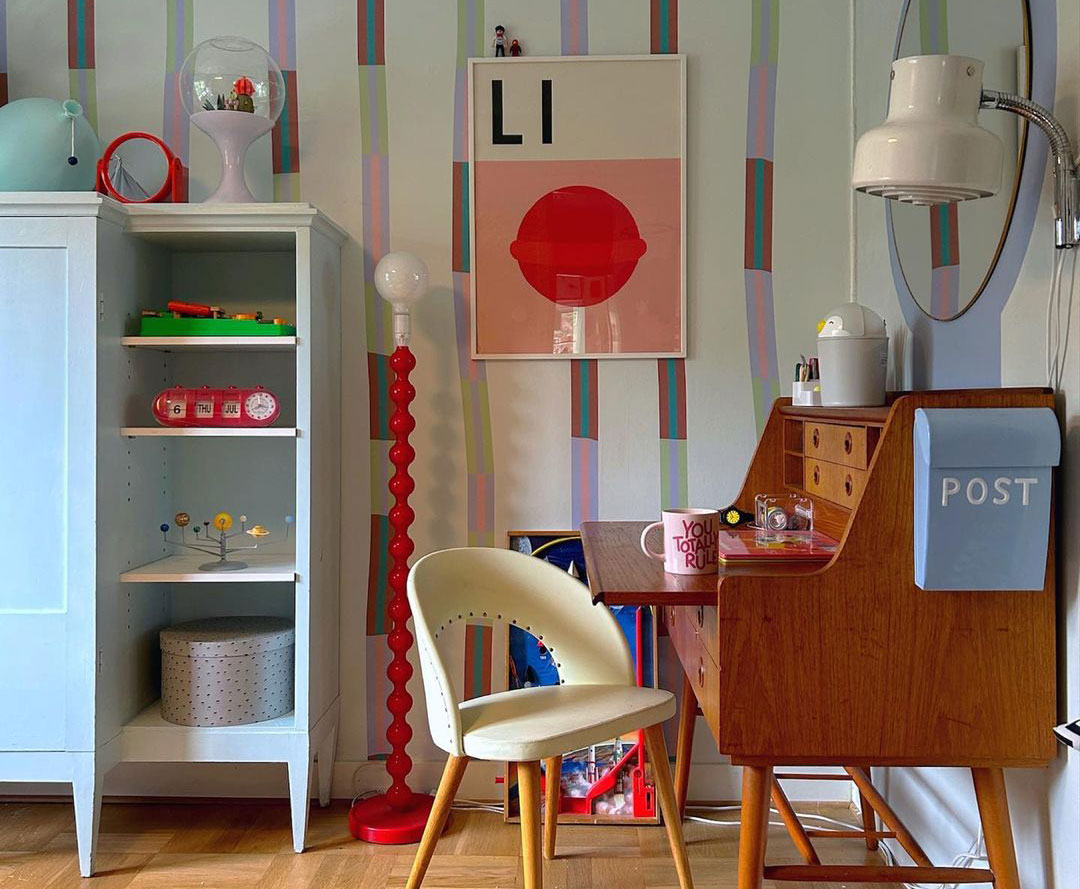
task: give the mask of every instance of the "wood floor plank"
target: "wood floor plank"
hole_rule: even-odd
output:
[[[355,841],[347,831],[348,802],[336,800],[329,808],[311,808],[307,851],[302,856],[292,853],[288,804],[282,800],[256,802],[105,804],[98,856],[100,876],[89,884],[79,880],[71,805],[62,803],[0,804],[0,889],[127,889],[404,889],[416,846],[379,846]],[[544,862],[544,889],[677,889],[678,881],[663,827],[559,825],[558,859]],[[423,889],[521,889],[522,880],[519,826],[505,823],[500,814],[477,811],[454,811],[431,864]],[[685,822],[684,828],[695,884],[710,889],[735,888],[739,827]],[[867,851],[863,840],[849,837],[820,844],[822,859],[828,864],[881,864],[880,853]],[[781,826],[769,831],[768,864],[799,864],[799,854]],[[796,804],[799,810],[816,812],[854,824],[858,818],[842,804]],[[823,883],[781,883],[786,889],[832,889]],[[737,812],[701,812],[708,817],[737,823]],[[896,889],[883,883],[866,889]]]

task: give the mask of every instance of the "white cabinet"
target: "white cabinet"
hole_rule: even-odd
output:
[[[303,849],[312,773],[317,758],[319,800],[328,803],[338,717],[338,605],[340,466],[340,230],[307,204],[127,206],[90,194],[0,194],[0,370],[7,392],[0,414],[0,505],[7,555],[0,596],[0,781],[73,783],[81,873],[89,875],[104,775],[119,762],[286,762],[296,851]],[[290,617],[296,625],[295,712],[268,722],[227,728],[183,728],[160,719],[158,630],[180,620],[220,614],[272,614]],[[149,403],[156,392],[171,385],[264,385],[282,398],[282,415],[273,427],[218,434],[213,430],[165,429],[154,424]],[[136,339],[140,310],[163,307],[171,297],[295,319],[297,336],[263,341],[242,338]],[[199,521],[218,512],[242,513],[277,532],[242,571],[214,575],[198,571],[199,558],[164,544],[158,526],[183,510]],[[286,514],[296,519],[284,540]]]

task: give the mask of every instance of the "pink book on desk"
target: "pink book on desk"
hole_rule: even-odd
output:
[[[800,561],[825,562],[832,558],[838,546],[838,542],[818,531],[806,532],[783,532],[778,539],[763,539],[761,532],[755,528],[743,526],[734,528],[722,528],[719,533],[718,556],[721,562],[727,563],[772,560],[779,561]]]

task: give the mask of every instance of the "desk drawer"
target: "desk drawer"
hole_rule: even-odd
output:
[[[690,680],[710,730],[716,738],[719,733],[719,669],[705,644],[703,635],[696,631],[699,608],[690,606],[674,607],[674,617],[675,633],[669,633],[685,674]],[[703,628],[710,626],[710,610],[714,621],[716,608],[705,609]]]
[[[854,507],[860,496],[865,485],[867,473],[863,470],[808,457],[804,461],[804,487],[809,493],[850,509]]]
[[[869,464],[868,441],[867,429],[863,426],[852,426],[824,423],[805,423],[803,449],[805,456],[860,469],[866,469]]]
[[[719,662],[718,641],[718,622],[716,606],[698,606],[690,610],[690,617],[693,628],[714,662]]]

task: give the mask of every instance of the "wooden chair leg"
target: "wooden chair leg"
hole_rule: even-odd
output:
[[[524,880],[524,889],[542,889],[542,870],[540,824],[540,770],[538,762],[524,762],[517,765]]]
[[[662,725],[657,724],[644,729],[647,753],[652,764],[657,793],[679,881],[680,889],[694,889],[687,852],[683,835],[681,814],[677,805]]]
[[[408,889],[419,889],[439,839],[445,826],[459,786],[469,761],[468,757],[450,756],[447,762],[406,884]]]
[[[770,792],[773,780],[773,766],[753,766],[745,765],[743,771],[742,804],[737,889],[762,889],[764,877],[763,873],[767,841]]]
[[[972,768],[973,782],[986,844],[988,861],[993,872],[995,889],[1020,889],[1020,884],[1003,771],[999,768]]]
[[[674,789],[677,804],[680,814],[685,814],[688,790],[690,768],[692,759],[693,737],[698,706],[698,702],[692,681],[688,675],[684,674],[684,678],[679,717],[675,766]]]
[[[877,829],[875,814],[874,810],[864,794],[860,790],[860,811],[863,828],[866,834],[865,841],[867,849],[871,851],[877,850],[879,845],[878,837],[872,835]]]
[[[897,840],[918,866],[925,867],[933,867],[932,862],[911,833],[873,785],[863,769],[849,766],[845,768],[863,797],[891,831],[895,832]]]
[[[560,800],[562,760],[562,755],[546,759],[545,766],[545,795],[544,840],[543,853],[545,859],[549,860],[555,858],[556,837]]]
[[[820,860],[806,831],[777,779],[773,776],[771,788],[772,800],[801,856],[807,864],[820,865]]]

